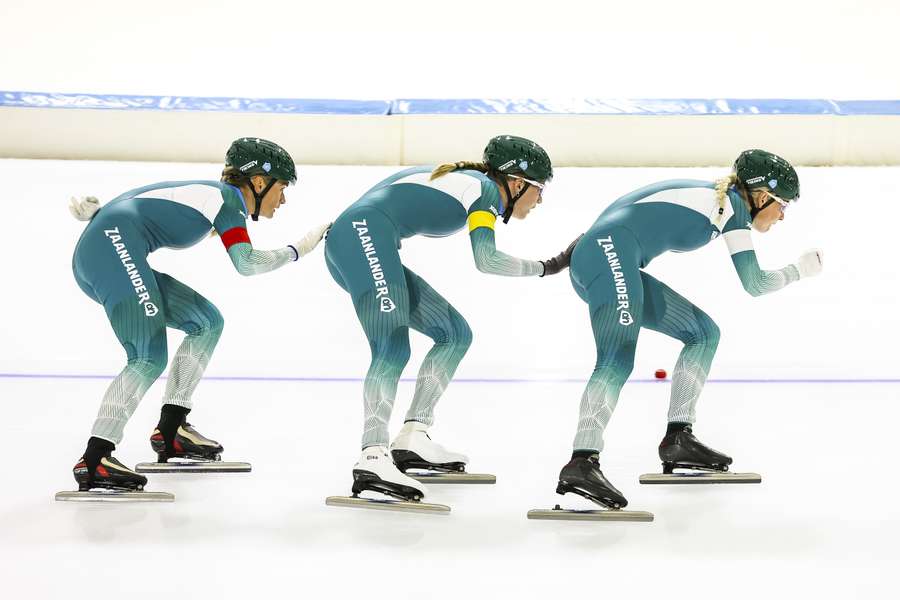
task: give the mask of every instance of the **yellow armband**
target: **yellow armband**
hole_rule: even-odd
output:
[[[488,211],[475,211],[468,216],[468,227],[470,232],[481,227],[486,227],[494,231],[494,224],[497,217],[492,213]]]

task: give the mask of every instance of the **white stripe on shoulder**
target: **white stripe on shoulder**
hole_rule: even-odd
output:
[[[154,189],[144,193],[138,198],[159,198],[167,200],[193,208],[202,214],[212,223],[224,203],[220,189],[216,187],[200,184],[190,184],[182,186]]]
[[[710,219],[711,223],[716,221],[718,206],[714,189],[698,187],[690,188],[677,188],[661,190],[635,202],[635,204],[661,202],[681,206],[695,211]]]
[[[738,229],[727,232],[723,235],[730,254],[732,256],[740,252],[749,251],[753,251],[754,247],[752,241],[750,230],[742,229]]]
[[[481,185],[480,180],[463,173],[452,172],[434,180],[430,180],[430,172],[409,175],[394,182],[390,185],[405,184],[416,184],[443,192],[455,198],[467,207],[481,195]]]

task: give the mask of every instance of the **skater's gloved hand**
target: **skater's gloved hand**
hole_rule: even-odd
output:
[[[320,242],[329,230],[333,223],[329,223],[318,226],[309,231],[302,239],[294,244],[288,245],[296,252],[297,256],[296,260],[312,251]]]
[[[814,249],[803,253],[795,264],[801,278],[811,277],[817,275],[822,271],[823,265],[823,251],[820,249]]]
[[[546,261],[540,261],[544,268],[544,271],[541,276],[556,274],[569,267],[572,253],[579,240],[584,236],[581,234],[560,254]]]
[[[81,221],[89,221],[100,208],[99,200],[95,197],[91,196],[87,196],[81,198],[71,197],[69,209],[71,214],[77,219]]]

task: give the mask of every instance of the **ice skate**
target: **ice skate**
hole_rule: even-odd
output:
[[[221,457],[223,447],[217,442],[202,435],[188,423],[184,422],[176,430],[170,444],[159,428],[155,429],[150,438],[151,447],[157,455],[157,463],[138,463],[135,470],[140,473],[174,473],[247,472],[251,471],[251,464],[244,462],[222,462]]]
[[[84,457],[73,467],[73,474],[78,485],[78,491],[72,492],[66,491],[56,493],[55,500],[60,501],[145,501],[170,502],[174,500],[174,494],[143,491],[147,481],[146,477],[142,476],[128,468],[111,456],[100,457],[99,464],[91,471]]]
[[[353,469],[352,497],[327,497],[326,504],[332,506],[344,506],[397,511],[442,513],[450,513],[449,506],[421,502],[427,492],[425,486],[399,471],[384,446],[372,446],[363,450],[360,458]],[[361,498],[359,494],[370,491],[389,496],[391,500],[381,499]]]
[[[622,510],[628,503],[624,496],[606,479],[599,467],[598,457],[595,453],[589,457],[574,457],[561,469],[557,490],[558,494],[574,493],[604,507],[604,510],[576,510],[564,509],[557,505],[552,510],[530,510],[527,515],[529,519],[558,520],[646,521],[653,521],[652,513],[641,511],[628,511]]]
[[[639,479],[641,484],[701,484],[724,483],[761,483],[761,475],[754,473],[728,473],[732,458],[705,445],[693,435],[691,425],[687,424],[682,426],[671,426],[659,446],[659,456],[662,462],[662,474],[644,474]],[[687,470],[687,473],[675,473],[674,469]]]
[[[440,445],[432,441],[427,432],[427,425],[414,421],[406,422],[391,446],[391,455],[398,469],[418,481],[428,483],[478,483],[491,484],[496,483],[496,476],[488,474],[473,474],[465,471],[469,459],[465,455],[448,451]]]

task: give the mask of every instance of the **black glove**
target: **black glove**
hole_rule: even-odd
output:
[[[540,261],[544,268],[544,272],[541,276],[556,274],[569,267],[572,253],[577,244],[583,236],[583,234],[581,234],[560,254],[546,261]]]

